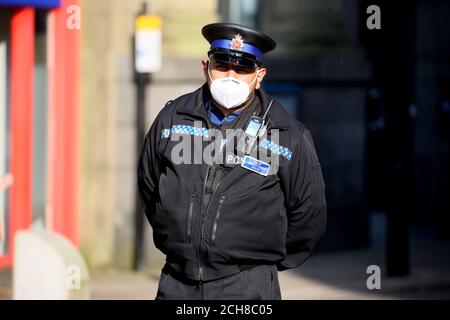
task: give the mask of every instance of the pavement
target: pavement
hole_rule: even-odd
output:
[[[413,231],[410,238],[410,275],[400,277],[388,277],[385,271],[383,234],[377,233],[373,234],[372,246],[364,249],[315,254],[297,269],[279,272],[279,278],[282,296],[283,300],[330,300],[429,299],[450,299],[450,240],[445,241],[434,239],[430,233],[418,231]],[[141,273],[113,273],[92,279],[91,290],[92,299],[154,299],[157,289],[158,277],[145,275]],[[380,289],[368,289],[367,280],[372,273],[368,274],[367,268],[372,265],[380,266]]]
[[[450,299],[450,241],[439,240],[434,238],[432,232],[416,230],[410,233],[410,275],[401,277],[388,277],[385,272],[384,251],[384,235],[381,231],[385,227],[373,228],[371,246],[365,249],[330,252],[316,253],[297,269],[280,272],[279,276],[282,298],[286,300],[327,300],[392,299]],[[93,277],[90,284],[92,299],[124,299],[153,300],[156,294],[159,277],[143,273],[121,272],[116,270],[112,270]],[[380,289],[368,289],[367,284],[368,277],[367,268],[372,265],[380,266]],[[0,274],[0,299],[11,299],[11,278],[3,270]],[[376,218],[372,225],[380,226],[381,222]]]
[[[375,249],[370,250],[354,250],[343,252],[322,254],[312,257],[298,269],[280,272],[279,277],[282,296],[283,300],[355,300],[402,299],[450,299],[450,268],[434,265],[432,269],[426,264],[431,261],[426,259],[416,261],[422,257],[412,254],[412,262],[422,262],[414,263],[409,276],[401,277],[387,277],[383,272],[382,255]],[[91,283],[91,299],[154,299],[157,289],[158,281],[157,277],[145,275],[141,273],[113,273],[95,278]],[[380,266],[381,272],[381,288],[369,290],[366,284],[368,276],[367,267],[374,264]],[[445,257],[442,261],[449,258],[447,245],[447,252],[442,252],[439,258]]]

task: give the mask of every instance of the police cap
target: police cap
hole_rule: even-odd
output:
[[[213,23],[207,25],[202,28],[202,34],[211,46],[208,52],[208,57],[220,62],[254,68],[258,67],[262,65],[262,58],[264,54],[272,50],[276,47],[276,42],[267,35],[261,32],[239,24],[229,23]]]

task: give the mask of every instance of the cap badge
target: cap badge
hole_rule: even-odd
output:
[[[242,50],[244,46],[244,43],[242,37],[241,38],[240,34],[236,34],[234,38],[230,41],[230,45],[231,49],[238,50]]]

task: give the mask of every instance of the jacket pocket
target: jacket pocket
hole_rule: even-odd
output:
[[[225,197],[223,194],[219,202],[219,205],[214,218],[212,230],[211,235],[211,246],[215,246],[216,240],[217,227],[219,218],[220,218],[221,210],[222,205],[225,199]]]
[[[196,192],[192,192],[191,194],[189,206],[188,207],[188,211],[186,219],[186,226],[185,239],[185,243],[189,244],[191,243],[192,225],[193,213],[195,197],[196,197]]]

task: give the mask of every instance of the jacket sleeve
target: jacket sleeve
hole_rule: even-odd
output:
[[[286,204],[288,225],[287,229],[286,250],[286,258],[276,265],[280,271],[297,267],[307,260],[323,237],[326,229],[327,213],[325,195],[325,188],[320,165],[310,132],[304,128],[295,139],[296,141],[292,157],[288,166],[284,174]]]
[[[161,134],[162,128],[161,123],[161,111],[160,113],[153,122],[148,132],[145,137],[141,150],[137,168],[138,188],[141,204],[144,210],[149,223],[153,226],[153,222],[152,218],[155,211],[157,192],[157,187],[159,182],[160,172],[160,158],[158,150],[161,139]]]

